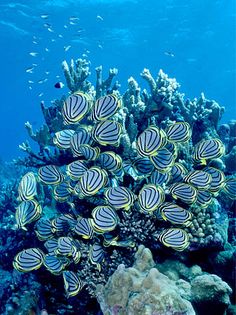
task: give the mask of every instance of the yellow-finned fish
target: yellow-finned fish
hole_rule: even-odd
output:
[[[188,204],[190,204],[196,201],[197,195],[197,189],[192,186],[192,185],[185,183],[175,183],[169,187],[169,190],[171,194],[174,199],[179,199],[184,202]]]
[[[93,209],[92,214],[93,220],[92,224],[95,232],[102,233],[108,232],[113,230],[116,228],[119,219],[116,212],[112,207],[108,206],[97,206],[97,207]]]
[[[105,145],[104,146],[108,145],[119,146],[120,137],[122,130],[122,125],[119,123],[115,121],[110,120],[106,120],[101,122],[100,122],[93,127],[92,131],[92,135],[93,139],[101,145]]]
[[[223,172],[213,167],[207,167],[202,170],[204,171],[211,175],[212,180],[210,184],[209,190],[215,195],[225,186],[225,176]]]
[[[117,96],[113,94],[109,94],[111,95],[107,95],[100,97],[102,98],[97,99],[92,109],[91,118],[92,120],[96,121],[100,121],[105,120],[109,118],[114,115],[121,106],[121,100],[119,100]]]
[[[16,219],[17,227],[22,229],[27,230],[25,226],[25,225],[30,223],[39,219],[42,213],[42,208],[40,204],[37,201],[33,200],[25,200],[27,201],[22,201],[18,207],[16,209],[15,217]]]
[[[140,191],[138,197],[138,204],[140,208],[141,212],[147,213],[151,213],[157,209],[160,204],[164,202],[165,198],[165,194],[163,189],[159,186],[157,186],[153,184],[146,184]]]
[[[71,179],[75,181],[80,179],[88,169],[88,165],[87,165],[86,161],[81,160],[77,160],[67,165],[67,173],[70,177]]]
[[[224,191],[229,198],[233,200],[235,200],[236,198],[236,178],[234,177],[230,177],[232,178],[227,178],[225,181]]]
[[[45,255],[44,254],[40,249],[36,248],[29,248],[18,253],[15,257],[13,263],[13,267],[17,270],[21,272],[30,272],[30,271],[39,269],[43,263]]]
[[[37,182],[35,176],[33,172],[27,172],[22,178],[19,184],[18,189],[19,196],[18,198],[20,201],[24,201],[33,199],[37,194]]]
[[[94,233],[92,226],[92,222],[93,220],[89,218],[80,218],[75,226],[72,230],[77,234],[83,238],[86,239],[91,239],[93,236],[93,231]]]
[[[202,164],[206,164],[206,160],[220,158],[225,152],[225,148],[221,140],[217,139],[211,139],[207,140],[203,140],[196,144],[194,148],[193,159],[197,162]]]
[[[182,182],[185,175],[187,175],[188,171],[181,163],[177,162],[176,162],[171,169],[171,174],[173,182]]]
[[[104,193],[105,195],[105,197],[110,206],[111,206],[116,209],[120,209],[129,210],[132,205],[133,205],[135,198],[135,196],[131,190],[125,187],[121,187],[120,186],[116,187],[113,187],[106,189]]]
[[[141,157],[143,158],[139,158],[135,159],[132,165],[135,169],[138,174],[143,175],[148,175],[154,170],[154,166],[150,159],[146,157]]]
[[[54,255],[50,255],[49,254],[45,255],[43,263],[47,270],[53,274],[55,275],[59,275],[62,271],[64,269],[64,265],[61,259],[58,257]]]
[[[76,185],[79,185],[79,190],[82,195],[81,197],[90,196],[92,196],[96,194],[106,185],[108,178],[107,172],[104,170],[98,167],[94,166],[95,167],[92,167],[87,171],[84,174],[79,180],[78,184]],[[76,186],[75,189],[76,191]]]
[[[53,142],[58,148],[63,149],[69,149],[70,147],[70,143],[71,139],[75,132],[74,130],[66,129],[67,130],[62,130],[55,133],[53,140]]]
[[[65,270],[64,272],[63,270],[64,287],[68,298],[77,295],[81,290],[83,286],[82,282],[79,277],[78,274],[72,271],[69,271]]]
[[[172,142],[176,143],[175,142],[179,143],[186,142],[191,138],[191,129],[190,125],[186,122],[177,122],[167,127],[166,132],[167,137],[168,141]]]
[[[170,228],[161,232],[158,237],[159,241],[164,245],[168,247],[170,247],[177,251],[182,251],[186,249],[189,245],[190,244],[188,235],[184,230],[177,228]]]
[[[212,178],[210,174],[204,171],[196,170],[190,172],[184,177],[184,181],[192,185],[198,189],[199,190],[206,190],[209,188],[212,181]]]
[[[199,190],[197,193],[197,195],[196,204],[201,207],[204,208],[208,207],[208,206],[212,201],[212,193],[209,191]]]
[[[149,179],[150,184],[158,185],[162,186],[167,185],[171,177],[170,172],[164,173],[159,172],[158,170],[154,170],[151,175]]]
[[[175,161],[175,157],[170,151],[165,148],[163,148],[157,151],[155,156],[150,156],[150,159],[156,169],[160,172],[166,172],[171,169]]]
[[[76,92],[68,97],[64,103],[63,106],[62,111],[62,115],[64,120],[64,124],[75,124],[79,122],[79,121],[83,119],[90,109],[92,105],[92,101],[89,95],[85,94],[81,92]]]
[[[100,148],[98,147],[91,147],[91,146],[87,144],[84,144],[80,145],[80,151],[83,156],[84,156],[87,161],[95,161],[98,157],[100,153]]]
[[[117,154],[112,151],[105,151],[100,154],[98,158],[98,162],[100,163],[101,167],[105,169],[110,172],[114,172],[122,168],[122,158]]]
[[[100,273],[101,269],[101,264],[104,258],[104,250],[102,246],[96,243],[92,245],[89,252],[89,258],[91,262],[91,263],[96,265]]]
[[[92,139],[89,131],[85,128],[80,127],[78,131],[75,132],[70,141],[70,148],[74,157],[78,157],[82,155],[83,155],[80,149],[81,145],[84,144],[92,144]]]
[[[160,129],[155,126],[150,126],[142,132],[138,137],[137,142],[137,150],[139,155],[143,157],[149,157],[157,154],[157,151],[163,147],[166,143],[166,136],[165,132],[161,129]]]
[[[191,224],[192,214],[188,211],[174,203],[167,202],[167,203],[162,204],[159,208],[160,213],[163,219],[172,223],[173,224],[177,224],[181,225],[188,226]]]
[[[54,197],[57,201],[62,202],[66,201],[69,198],[70,194],[70,188],[68,182],[63,182],[61,183],[55,187],[53,191]]]
[[[39,168],[38,173],[39,180],[44,184],[49,185],[55,185],[59,184],[64,181],[64,176],[59,168],[60,167],[58,167],[54,165],[48,165]]]

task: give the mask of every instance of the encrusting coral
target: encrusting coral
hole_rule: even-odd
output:
[[[26,141],[21,147],[28,154],[28,158],[15,162],[33,167],[20,181],[18,191],[19,204],[16,210],[16,219],[17,227],[27,231],[36,220],[34,230],[39,240],[35,240],[37,246],[24,250],[16,255],[13,265],[17,270],[25,272],[35,270],[43,266],[54,275],[63,275],[67,297],[73,297],[85,287],[93,297],[97,283],[104,284],[120,264],[132,265],[134,258],[134,254],[141,243],[155,251],[165,248],[178,251],[186,250],[193,251],[203,248],[223,247],[227,241],[228,216],[220,202],[222,191],[227,200],[234,200],[235,176],[228,177],[227,168],[224,172],[225,147],[217,132],[218,124],[223,109],[215,102],[206,100],[203,94],[198,101],[184,101],[184,95],[178,91],[179,85],[175,79],[169,78],[162,70],[155,81],[147,68],[140,75],[148,82],[151,92],[143,91],[132,77],[128,81],[128,88],[124,95],[120,95],[118,81],[111,85],[117,70],[111,68],[107,79],[103,80],[101,67],[96,68],[97,82],[94,87],[87,79],[90,73],[88,61],[79,59],[68,64],[63,61],[63,70],[71,93],[47,108],[41,103],[46,124],[38,131],[34,132],[30,124],[25,124],[31,138],[39,144],[40,151],[36,154]],[[173,300],[178,301],[174,307],[182,314],[186,308],[192,315],[192,307],[178,295],[173,295]],[[147,278],[157,277],[174,291],[175,285],[153,269]],[[170,307],[167,299],[161,311]],[[125,267],[120,266],[117,272],[125,273]],[[24,262],[29,256],[31,260],[27,267]],[[136,307],[138,302],[133,298],[132,307]]]

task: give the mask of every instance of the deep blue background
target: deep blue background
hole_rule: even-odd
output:
[[[155,76],[161,68],[171,77],[176,77],[181,86],[181,91],[185,93],[187,97],[198,97],[202,91],[209,98],[213,98],[226,108],[225,121],[236,117],[236,76],[235,72],[236,64],[236,50],[235,43],[236,17],[235,0],[135,0],[131,1],[119,0],[78,0],[38,1],[32,0],[12,2],[1,0],[0,5],[0,41],[1,53],[0,64],[1,76],[0,127],[1,142],[0,149],[0,158],[7,159],[14,158],[21,154],[17,146],[28,138],[24,126],[24,122],[29,121],[36,127],[40,126],[42,119],[40,111],[40,100],[44,100],[48,104],[54,99],[68,92],[67,88],[56,90],[53,85],[59,80],[64,81],[61,69],[61,60],[79,57],[88,50],[94,80],[94,68],[102,64],[105,72],[111,67],[117,67],[119,71],[118,79],[122,85],[122,92],[126,89],[127,80],[129,76],[134,76],[143,88],[147,86],[139,76],[144,67],[149,68]],[[33,74],[26,73],[26,68],[30,67],[33,63],[38,64]],[[71,16],[80,17],[76,25],[68,24]],[[50,23],[54,32],[50,32],[42,25],[46,22]],[[49,14],[49,18],[45,20],[40,17],[41,14]],[[36,57],[29,56],[29,52],[39,52]],[[47,77],[48,81],[41,84],[36,82]],[[169,50],[176,56],[172,57],[164,53]],[[70,49],[65,53],[63,46],[71,45]],[[30,91],[28,80],[34,81]],[[77,36],[78,29],[82,29],[81,35]],[[34,35],[38,44],[32,43]],[[97,14],[102,17],[103,21],[97,19]],[[41,98],[38,96],[41,92],[45,93]],[[50,71],[49,75],[45,75],[45,71]],[[60,33],[64,38],[58,37]],[[60,79],[55,77],[61,75]]]

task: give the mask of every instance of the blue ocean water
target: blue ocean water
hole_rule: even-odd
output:
[[[91,78],[95,80],[95,66],[103,65],[104,73],[112,67],[119,68],[118,80],[121,84],[121,91],[125,91],[128,78],[133,75],[143,88],[146,84],[139,75],[143,68],[148,68],[155,76],[161,68],[171,77],[175,77],[181,85],[181,91],[191,98],[199,96],[202,91],[207,98],[214,99],[226,108],[225,121],[236,117],[236,44],[235,36],[236,22],[236,5],[234,0],[92,0],[49,0],[11,1],[1,0],[0,4],[1,90],[0,117],[0,131],[1,135],[0,158],[10,159],[22,154],[17,146],[28,138],[23,124],[28,120],[36,129],[41,125],[42,117],[40,110],[40,102],[50,105],[51,100],[61,97],[62,93],[68,94],[67,88],[56,90],[53,85],[60,80],[65,83],[61,68],[61,61],[79,58],[85,53],[91,62]]]

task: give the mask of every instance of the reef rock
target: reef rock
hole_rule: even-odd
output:
[[[138,249],[133,267],[126,268],[125,265],[121,264],[110,278],[105,286],[101,285],[97,285],[97,298],[101,308],[102,312],[106,315],[110,314],[123,315],[172,315],[176,314],[181,315],[194,315],[195,312],[190,302],[183,297],[181,292],[185,295],[185,290],[180,290],[176,283],[160,272],[154,266],[154,262],[150,250],[141,245]]]

